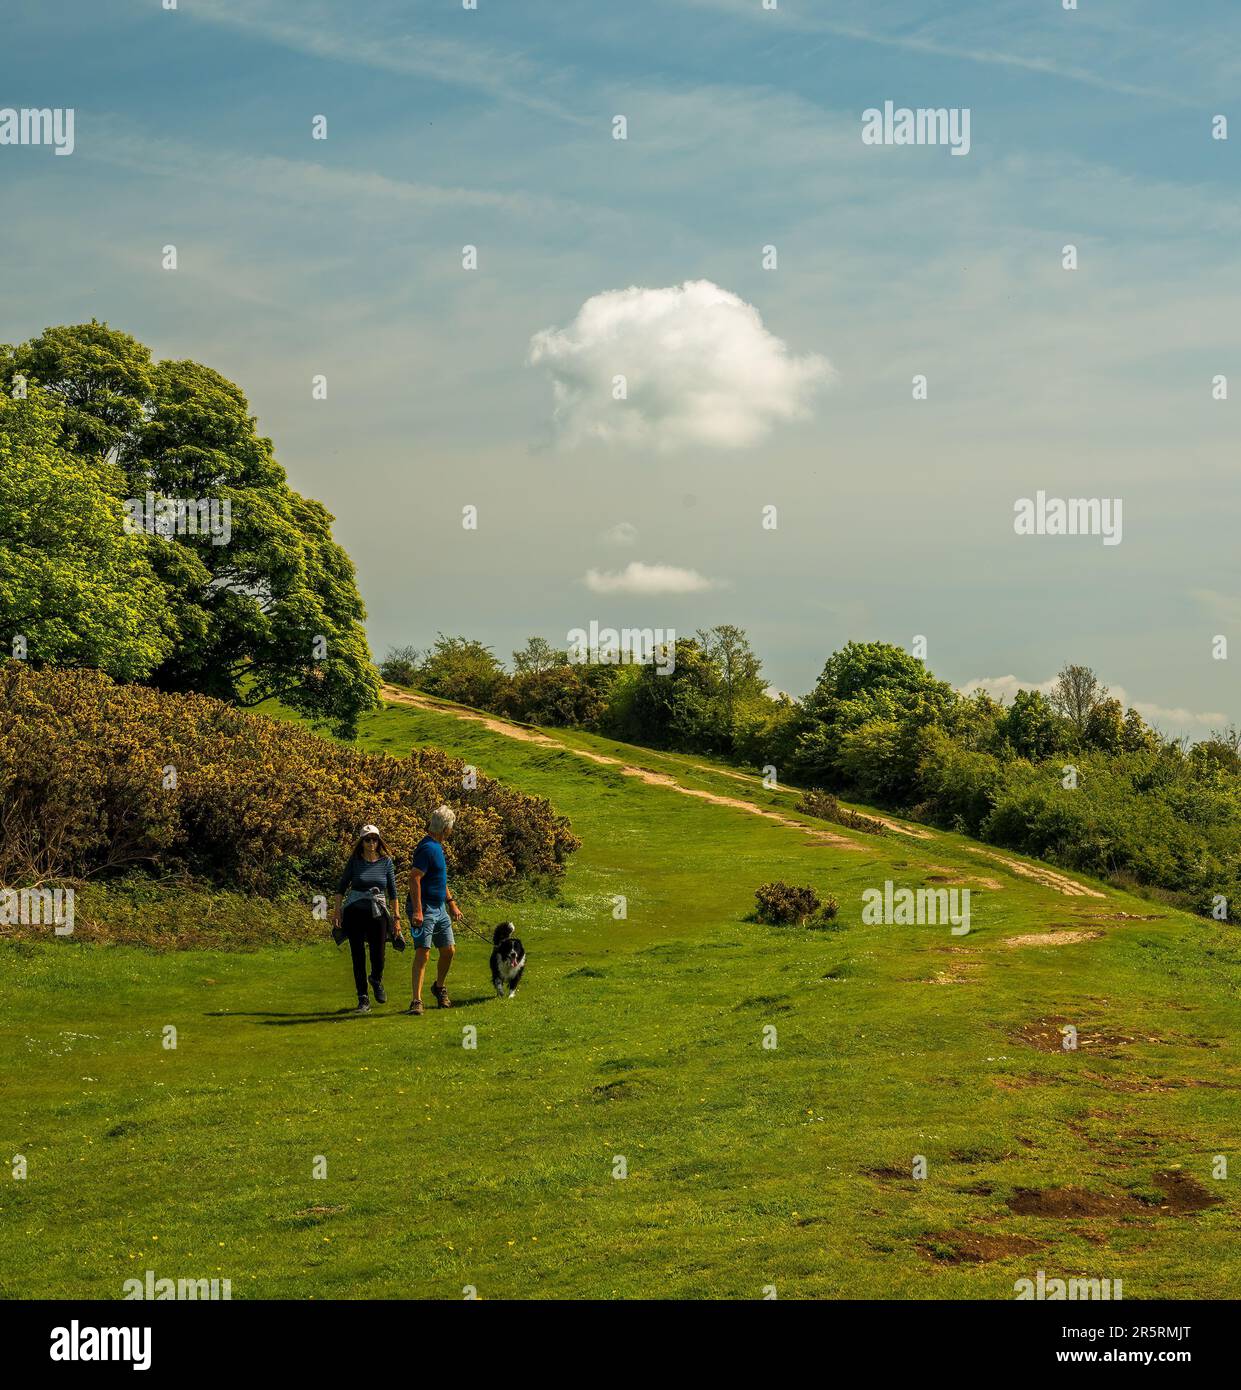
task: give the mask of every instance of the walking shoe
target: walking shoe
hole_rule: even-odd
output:
[[[424,1011],[423,1002],[419,999],[411,1001],[411,1004],[406,1012],[413,1016],[421,1016]]]
[[[331,930],[331,934],[333,941],[338,947],[343,944],[346,938],[346,934],[344,928],[334,926]]]
[[[453,1006],[447,992],[446,987],[437,982],[431,985],[432,992],[436,999],[440,1008],[448,1008]]]
[[[382,1004],[387,1003],[387,997],[381,981],[370,975],[369,980],[372,986],[376,1002]]]
[[[370,1013],[371,1007],[369,998],[365,996],[360,996],[356,1013],[361,1014]]]

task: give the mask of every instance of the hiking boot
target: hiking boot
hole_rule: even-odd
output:
[[[432,992],[436,999],[440,1008],[451,1008],[452,1004],[447,992],[446,986],[442,985],[437,982],[431,986]]]
[[[370,999],[366,996],[360,996],[356,1013],[360,1015],[368,1013],[371,1011]]]
[[[387,1003],[387,997],[381,981],[372,976],[369,979],[372,986],[376,1002],[382,1004]]]
[[[406,1012],[412,1016],[421,1016],[424,1012],[423,1002],[419,999],[411,1001],[411,1004]]]

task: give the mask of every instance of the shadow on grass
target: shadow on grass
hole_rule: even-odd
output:
[[[254,1019],[261,1026],[293,1026],[309,1024],[338,1023],[352,1018],[389,1019],[411,1018],[406,1008],[375,1006],[366,1015],[359,1015],[355,1006],[346,1006],[339,1009],[316,1012],[238,1011],[213,1011],[204,1016],[219,1018]],[[488,994],[453,1000],[452,1010],[471,1008],[488,1002],[494,997]],[[432,1004],[427,1007],[425,1016],[439,1011],[436,1005]]]

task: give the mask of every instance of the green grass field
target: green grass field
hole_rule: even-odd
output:
[[[857,1297],[1010,1299],[1021,1276],[1123,1278],[1125,1298],[1236,1297],[1241,1289],[1237,932],[1090,883],[1103,897],[1068,896],[947,834],[867,836],[803,818],[803,829],[643,781],[571,750],[591,750],[793,818],[795,797],[695,759],[634,750],[583,734],[552,734],[562,747],[515,740],[447,712],[391,705],[364,723],[363,745],[393,752],[432,743],[523,790],[550,797],[583,839],[556,899],[529,894],[513,902],[464,900],[470,920],[485,927],[511,914],[531,955],[527,982],[512,1002],[492,998],[484,944],[463,936],[452,978],[458,1008],[407,1018],[409,954],[389,957],[389,1005],[356,1019],[348,960],[315,925],[313,944],[248,952],[147,950],[67,940],[0,947],[4,1007],[0,1145],[26,1160],[27,1178],[0,1182],[0,1294],[117,1298],[127,1277],[230,1278],[233,1298],[426,1297],[654,1297]],[[967,879],[973,930],[862,924],[861,892],[888,880],[910,888]],[[840,902],[838,931],[761,927],[748,921],[757,885],[771,878],[809,884]],[[1073,929],[1098,935],[1066,945],[1010,944],[1010,938]],[[1077,1051],[1058,1047],[1062,1024],[1079,1028]],[[627,898],[628,920],[613,920],[614,895]]]

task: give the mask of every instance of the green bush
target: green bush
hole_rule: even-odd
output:
[[[756,915],[758,921],[772,925],[805,925],[823,906],[814,888],[793,886],[779,881],[762,884],[756,891],[757,906]]]
[[[418,673],[419,654],[413,646],[404,646],[391,648],[379,668],[381,678],[388,683],[404,686],[412,686],[417,683]]]
[[[495,706],[499,712],[522,722],[553,727],[594,727],[602,721],[607,711],[610,693],[619,667],[581,664],[564,664],[537,671],[522,671],[513,676]]]

